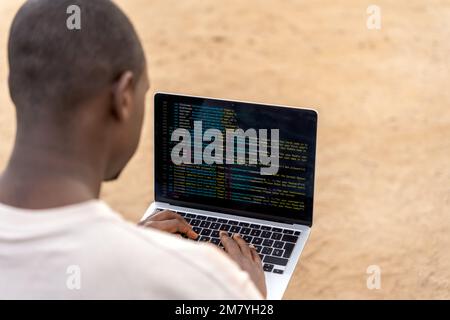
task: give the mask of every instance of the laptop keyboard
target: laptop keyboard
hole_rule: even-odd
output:
[[[177,212],[191,225],[193,229],[199,236],[196,241],[213,243],[223,249],[219,236],[219,232],[224,231],[228,232],[230,236],[234,233],[240,234],[247,243],[254,245],[263,263],[263,267],[264,271],[282,275],[291,255],[295,245],[300,235],[299,231],[269,226],[265,225],[242,222],[235,220],[226,219],[182,212]]]

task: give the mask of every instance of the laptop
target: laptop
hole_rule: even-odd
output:
[[[253,244],[260,255],[265,273],[268,299],[281,299],[298,262],[312,227],[317,123],[317,114],[315,110],[246,102],[157,92],[154,97],[154,201],[143,216],[143,220],[161,210],[172,210],[183,216],[200,236],[196,241],[207,242],[222,248],[219,237],[219,231],[240,234],[249,244]]]

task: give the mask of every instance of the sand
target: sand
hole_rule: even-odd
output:
[[[373,2],[350,0],[346,1],[204,0],[119,0],[119,4],[129,14],[143,40],[148,57],[152,91],[148,97],[148,110],[140,148],[119,181],[104,186],[101,197],[131,221],[137,221],[152,200],[152,92],[165,91],[317,108],[320,114],[314,222],[312,233],[285,296],[286,299],[450,298],[450,92],[448,88],[450,80],[450,1],[376,1],[382,10],[382,30],[367,30],[366,25],[366,7]],[[4,0],[0,2],[0,168],[6,163],[14,138],[14,109],[8,95],[6,53],[7,33],[14,14],[22,1]],[[381,289],[369,290],[366,285],[366,268],[377,264],[381,269]]]

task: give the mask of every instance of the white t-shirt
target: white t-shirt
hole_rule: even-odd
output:
[[[157,230],[139,227],[125,221],[102,201],[93,200],[83,203],[66,207],[44,210],[30,210],[20,209],[0,204],[0,299],[262,299],[260,294],[246,272],[219,250],[210,244],[200,244]]]

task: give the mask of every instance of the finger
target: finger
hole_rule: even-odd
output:
[[[144,227],[149,227],[157,229],[163,231],[171,233],[174,233],[176,229],[174,228],[174,224],[170,221],[172,220],[158,221],[151,221],[151,220],[145,222]]]
[[[162,221],[167,220],[176,219],[187,224],[189,223],[180,215],[175,212],[169,210],[165,210],[160,212],[150,217],[146,220],[145,219],[144,223],[147,221]]]
[[[154,215],[148,218],[154,221],[159,221],[175,219],[184,220],[181,216],[174,212],[170,210],[166,210],[159,212]]]
[[[145,225],[150,222],[154,221],[158,221],[169,220],[169,214],[173,211],[165,210],[164,210],[151,215],[144,220],[138,223],[140,224],[137,225]]]
[[[238,234],[234,234],[233,237],[234,241],[235,240],[239,247],[243,255],[247,256],[246,257],[250,258],[252,257],[251,254],[250,249],[246,241]]]
[[[187,222],[184,217],[179,214],[178,213],[173,211],[168,211],[170,212],[172,217],[177,219],[183,222],[187,223]]]
[[[177,228],[177,232],[184,234],[189,238],[193,239],[197,239],[199,235],[193,230],[191,225],[189,225],[184,219],[182,220],[178,220],[177,218],[177,225],[176,223]]]
[[[251,254],[253,261],[261,265],[262,265],[262,261],[260,256],[257,251],[254,245],[252,244],[249,245],[249,246]]]
[[[219,235],[220,235],[220,238],[226,252],[227,252],[231,255],[239,255],[241,254],[240,249],[238,245],[233,239],[229,237],[227,233],[223,231],[221,231]]]
[[[184,234],[190,238],[195,240],[198,236],[198,234],[194,231],[193,231],[191,226],[185,222],[183,222],[177,219],[170,219],[172,220],[156,221],[151,221],[145,226],[148,226],[171,233],[180,233]]]

